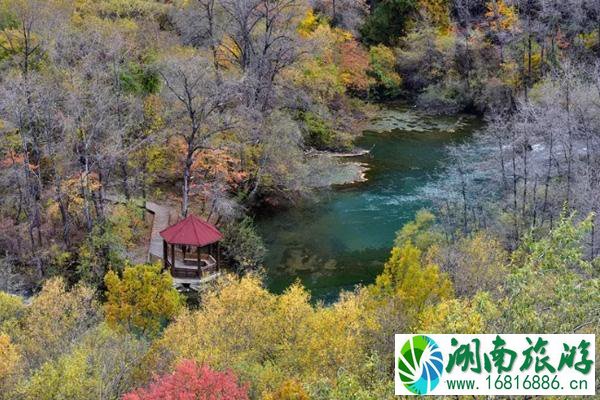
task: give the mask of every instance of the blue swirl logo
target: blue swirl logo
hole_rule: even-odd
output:
[[[422,395],[429,393],[439,384],[443,369],[443,356],[436,342],[427,336],[423,335],[416,335],[407,341],[401,348],[397,361],[399,377],[406,389],[415,394]]]

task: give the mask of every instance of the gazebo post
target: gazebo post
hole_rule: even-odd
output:
[[[172,275],[175,275],[175,245],[173,244],[171,244],[171,271]]]
[[[166,240],[163,240],[163,269],[167,269],[168,261],[168,246]]]
[[[197,246],[197,261],[198,273],[198,277],[200,277],[202,276],[201,263],[201,250],[200,246]]]

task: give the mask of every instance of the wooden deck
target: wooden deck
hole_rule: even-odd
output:
[[[175,278],[192,278],[201,279],[217,273],[217,261],[210,254],[201,254],[201,266],[199,270],[198,266],[198,262],[196,258],[188,259],[183,260],[183,254],[179,251],[175,251],[176,255],[174,269],[169,259],[167,262],[167,266],[171,271],[172,276]]]

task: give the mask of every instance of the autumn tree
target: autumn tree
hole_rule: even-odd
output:
[[[178,293],[173,287],[172,278],[168,272],[161,272],[161,265],[139,265],[135,266],[126,266],[121,277],[112,270],[107,273],[104,280],[107,288],[107,300],[104,306],[106,321],[112,326],[124,326],[129,332],[139,333],[143,335],[152,336],[158,334],[168,321],[173,319],[178,313],[182,305],[182,301]]]
[[[248,400],[247,386],[239,382],[237,377],[230,371],[222,372],[216,371],[205,365],[201,365],[191,360],[182,360],[175,368],[174,372],[157,378],[148,388],[142,388],[127,394],[122,399],[127,400],[149,400],[171,398],[177,399],[190,398],[201,400]]]
[[[278,389],[271,393],[267,393],[264,397],[263,395],[263,400],[309,400],[310,398],[300,383],[294,380],[288,380],[283,383]]]
[[[443,266],[443,270],[447,272],[452,280],[457,296],[466,297],[471,297],[480,291],[498,294],[502,289],[503,278],[506,274],[509,255],[499,240],[486,232],[478,232],[466,237],[462,238],[451,244],[443,247],[442,254],[430,255]],[[430,253],[436,253],[435,249]]]
[[[436,333],[450,333],[454,334],[467,333],[487,333],[501,315],[501,307],[506,306],[505,299],[499,304],[487,292],[480,292],[471,298],[457,299],[448,299],[441,302],[426,309],[420,316],[420,331]]]
[[[538,20],[541,9],[541,2],[537,0],[519,0],[515,2],[521,18],[520,23],[523,33],[523,37],[525,44],[525,60],[523,68],[525,98],[528,94],[528,87],[533,84],[533,72],[534,67],[533,63],[534,43],[536,39],[536,35],[539,29],[539,24]]]
[[[299,52],[296,40],[295,27],[305,8],[301,3],[293,0],[278,0],[274,1],[256,0],[247,1],[227,0],[204,0],[198,3],[190,4],[182,10],[177,19],[185,42],[209,49],[213,60],[211,69],[216,78],[221,77],[219,65],[235,67],[245,75],[243,95],[245,105],[254,111],[265,112],[272,106],[277,76],[284,69],[295,61]]]
[[[169,115],[168,120],[174,128],[174,134],[181,136],[185,144],[185,151],[183,163],[183,182],[181,215],[186,216],[189,208],[192,177],[192,166],[198,152],[211,146],[210,140],[215,136],[232,128],[233,120],[226,110],[226,106],[232,101],[232,87],[223,86],[216,78],[214,69],[210,67],[205,59],[186,51],[177,57],[170,57],[164,64],[160,73],[165,83],[164,94],[169,106]]]
[[[18,346],[12,343],[10,336],[4,333],[0,333],[0,388],[2,389],[0,392],[0,399],[10,399],[12,396],[12,392],[14,389],[22,372],[22,355]]]
[[[441,272],[439,266],[422,260],[422,252],[411,243],[407,243],[400,247],[394,247],[382,273],[377,277],[375,283],[366,288],[365,301],[366,306],[376,322],[375,327],[371,327],[370,341],[369,346],[381,356],[383,365],[392,365],[392,358],[388,355],[393,353],[393,345],[386,339],[395,332],[413,332],[418,330],[422,313],[444,301],[450,300],[453,296],[453,286],[446,273]]]
[[[27,310],[22,298],[18,296],[13,295],[0,291],[0,331],[11,334],[14,334],[17,327]]]
[[[157,349],[167,349],[173,355],[172,362],[178,359],[189,358],[218,369],[232,368],[243,380],[251,383],[251,393],[257,396],[263,393],[275,391],[284,381],[297,376],[302,382],[335,381],[340,365],[345,365],[346,370],[353,374],[359,374],[364,360],[365,339],[363,335],[362,324],[368,325],[370,316],[362,313],[361,299],[349,294],[332,307],[310,305],[310,295],[299,285],[292,286],[281,295],[272,294],[263,288],[258,278],[250,275],[240,279],[228,276],[213,290],[205,292],[200,309],[181,316],[166,329]]]
[[[3,28],[0,34],[0,48],[3,54],[2,60],[16,66],[16,74],[11,76],[11,82],[3,82],[9,85],[4,100],[0,105],[1,116],[12,123],[18,130],[21,141],[23,190],[27,192],[22,198],[28,221],[32,255],[36,253],[36,248],[42,245],[42,211],[41,198],[43,190],[41,172],[41,162],[44,154],[42,133],[43,125],[36,115],[36,108],[33,104],[32,98],[39,76],[38,69],[46,53],[49,49],[49,44],[56,32],[61,29],[68,17],[70,10],[66,3],[50,1],[38,1],[19,0],[9,3],[7,12],[12,22]]]
[[[59,278],[53,278],[45,283],[40,293],[35,296],[19,323],[19,329],[13,338],[20,347],[28,369],[35,369],[48,360],[54,359],[64,352],[69,350],[99,319],[99,309],[94,290],[82,285],[78,285],[68,290],[65,281]]]
[[[386,262],[383,273],[379,275],[371,288],[373,295],[384,300],[393,299],[404,309],[403,311],[409,319],[417,316],[426,306],[447,298],[451,297],[453,293],[452,283],[445,274],[440,271],[437,265],[429,264],[423,265],[421,259],[422,252],[411,244],[406,244],[400,248],[396,247],[392,251],[390,259]]]
[[[376,83],[373,89],[373,94],[375,97],[379,96],[383,98],[392,98],[397,96],[403,79],[400,76],[395,70],[395,56],[393,50],[380,43],[379,45],[371,47],[370,52],[370,69],[369,74],[375,79]]]
[[[369,5],[367,1],[363,0],[354,1],[344,0],[311,0],[312,7],[318,12],[329,17],[333,26],[338,26],[355,34],[358,34],[360,29],[369,13]]]
[[[68,398],[74,400],[85,400],[91,397],[108,400],[118,398],[131,389],[135,384],[138,374],[143,373],[143,358],[146,353],[147,345],[144,341],[134,337],[127,333],[117,332],[102,324],[89,331],[74,347],[72,351],[65,351],[58,359],[50,361],[42,365],[23,385],[20,389],[24,399],[31,400],[51,400],[59,398]]]

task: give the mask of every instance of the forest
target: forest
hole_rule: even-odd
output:
[[[0,400],[155,399],[252,400],[377,400],[394,398],[394,333],[592,333],[600,341],[600,0],[0,0]],[[359,154],[356,142],[385,109],[399,104],[435,118],[472,116],[482,122],[470,139],[448,147],[435,187],[420,194],[426,202],[389,240],[385,259],[374,278],[340,291],[332,302],[313,296],[301,278],[282,290],[270,290],[264,263],[270,248],[255,221],[266,212],[275,213],[314,201],[319,193],[336,190],[331,174],[340,167],[340,155]],[[151,201],[170,209],[169,221],[197,214],[224,233],[218,254],[227,271],[195,293],[182,293],[161,262],[148,262],[147,249],[154,222],[144,208]],[[596,356],[596,392],[600,388]],[[345,183],[359,184],[354,176]]]

